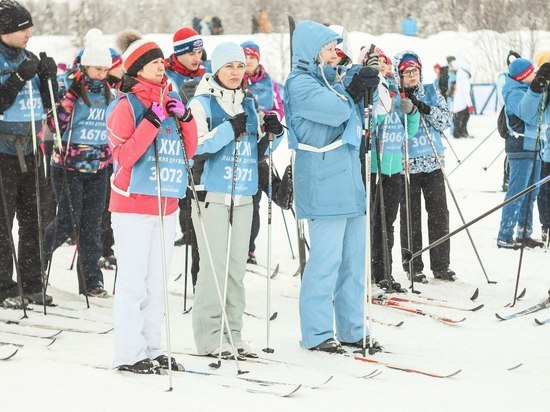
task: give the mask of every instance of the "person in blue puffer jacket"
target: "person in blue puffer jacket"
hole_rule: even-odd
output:
[[[508,72],[503,89],[503,96],[505,101],[508,132],[505,143],[506,152],[510,166],[510,181],[505,200],[520,192],[539,178],[541,166],[540,149],[545,146],[547,128],[549,116],[546,110],[540,135],[540,141],[537,141],[537,128],[541,107],[541,100],[546,83],[550,78],[550,64],[543,65],[535,76],[533,64],[529,60],[519,57],[510,64]],[[497,242],[497,248],[518,249],[525,234],[525,247],[542,247],[543,243],[531,238],[533,219],[533,208],[539,189],[535,189],[531,194],[515,201],[503,207]],[[512,128],[512,124],[519,121],[524,123],[524,133],[519,133]],[[513,237],[517,225],[517,238]],[[526,215],[527,224],[524,228]]]
[[[363,340],[365,245],[365,188],[362,181],[359,148],[361,144],[362,112],[358,104],[368,87],[377,88],[379,71],[370,67],[361,68],[353,77],[347,88],[336,82],[337,68],[326,64],[337,60],[335,45],[343,39],[329,28],[306,19],[296,26],[292,41],[292,71],[285,85],[284,101],[289,133],[289,147],[296,151],[294,175],[294,184],[297,218],[307,219],[311,244],[310,254],[303,276],[299,302],[301,333],[301,346],[308,349],[330,352],[342,352],[341,343],[359,347]]]

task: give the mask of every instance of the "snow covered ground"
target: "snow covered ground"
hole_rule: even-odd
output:
[[[478,312],[464,312],[427,306],[417,306],[422,310],[458,319],[466,317],[465,322],[452,326],[428,318],[378,306],[373,307],[373,317],[380,322],[405,323],[399,328],[374,323],[372,333],[390,353],[376,354],[374,358],[401,366],[447,374],[462,368],[462,373],[448,379],[439,379],[363,363],[347,357],[308,352],[299,347],[298,298],[300,283],[293,275],[299,263],[291,255],[280,211],[276,208],[273,215],[273,262],[280,264],[280,273],[272,282],[272,310],[279,314],[271,324],[271,345],[276,351],[270,356],[260,351],[266,346],[266,279],[251,272],[246,277],[247,305],[243,335],[262,357],[285,362],[241,363],[241,368],[249,371],[246,377],[305,384],[292,398],[246,392],[248,388],[284,393],[290,386],[261,386],[236,379],[235,362],[225,361],[217,372],[223,377],[176,373],[173,392],[167,393],[167,376],[138,376],[109,370],[113,356],[113,334],[62,332],[50,347],[50,339],[28,338],[7,333],[8,327],[0,322],[0,340],[24,344],[17,355],[8,361],[0,361],[0,404],[2,410],[33,410],[44,407],[55,411],[136,410],[177,410],[206,411],[222,408],[226,410],[346,410],[350,409],[428,411],[547,410],[550,399],[550,325],[536,326],[533,318],[550,318],[550,310],[503,322],[496,319],[495,312],[504,315],[536,304],[548,297],[550,254],[543,250],[525,250],[519,289],[528,288],[525,296],[512,310],[504,307],[513,297],[520,252],[497,249],[495,242],[501,213],[497,212],[469,228],[490,279],[499,282],[493,286],[487,283],[465,232],[456,235],[451,241],[451,268],[457,272],[460,280],[454,283],[435,281],[426,269],[431,284],[417,286],[424,296],[447,300],[461,306],[486,305]],[[103,331],[110,329],[113,299],[90,299],[91,308],[86,310],[84,298],[77,296],[76,271],[68,271],[74,247],[63,246],[54,255],[50,289],[59,308],[49,308],[50,315],[44,320],[39,308],[28,314],[31,320]],[[495,132],[449,179],[466,220],[470,220],[501,202],[502,157],[486,171],[482,170],[503,148],[503,141]],[[190,370],[210,371],[208,359],[183,355],[194,351],[190,314],[183,314],[183,278],[173,281],[184,269],[184,247],[176,248],[169,281],[173,355]],[[460,160],[464,158],[496,127],[496,114],[472,117],[469,128],[475,139],[450,141]],[[452,35],[439,34],[439,42],[419,39],[410,47],[399,35],[385,35],[394,39],[387,47],[392,52],[409,47],[421,51],[430,46],[430,56],[446,56]],[[32,50],[48,50],[55,56],[71,55],[63,50],[68,41],[49,37],[33,39]],[[257,242],[257,256],[260,263],[266,265],[267,226],[265,215],[267,207],[265,196],[261,211],[264,220]],[[406,283],[406,276],[400,267],[399,244],[394,249],[394,275],[399,282]],[[289,162],[290,152],[282,144],[274,157],[280,171]],[[462,225],[450,194],[448,200],[452,230]],[[282,47],[271,54],[264,49],[262,59],[282,62],[287,49]],[[296,254],[295,225],[290,213],[285,214]],[[446,169],[449,173],[458,163],[449,149]],[[0,309],[0,318],[17,318],[21,313]],[[112,288],[115,271],[105,271],[107,290]],[[305,387],[321,383],[332,375],[332,381],[318,390]],[[372,379],[359,378],[376,369],[384,373]],[[90,321],[55,317],[53,313],[62,313]],[[534,238],[540,238],[540,227],[536,213]],[[474,304],[468,298],[479,287],[479,297]],[[223,38],[207,38],[209,52],[213,43]],[[193,306],[193,296],[189,287],[187,306]],[[469,48],[452,52],[467,57]],[[232,40],[241,41],[246,36],[227,36]],[[520,363],[524,365],[512,371],[506,370]],[[425,255],[424,264],[429,268],[429,258]],[[271,35],[275,45],[279,35]]]

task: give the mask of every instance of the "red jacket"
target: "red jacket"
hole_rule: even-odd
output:
[[[150,122],[144,118],[136,127],[131,107],[128,99],[122,99],[115,107],[107,120],[107,127],[109,139],[109,145],[112,150],[114,160],[117,164],[117,168],[114,172],[111,184],[124,192],[128,189],[133,166],[145,153],[154,140],[159,130]],[[109,208],[111,212],[146,214],[155,215],[159,214],[157,197],[148,195],[132,194],[125,196],[112,189]],[[165,106],[169,98],[167,94],[167,83],[157,84],[138,78],[136,83],[130,91],[148,108],[154,102],[159,102],[162,96],[166,116],[168,116]],[[188,159],[192,159],[197,147],[197,130],[195,120],[180,123],[184,139],[184,145]],[[161,201],[164,216],[171,214],[177,210],[179,199],[163,197]]]

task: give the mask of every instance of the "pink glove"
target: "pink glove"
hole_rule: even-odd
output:
[[[159,104],[155,102],[156,103],[153,103],[151,107],[151,111],[157,116],[160,121],[160,122],[164,121],[166,117],[163,110],[162,105]]]
[[[192,117],[190,110],[179,100],[174,98],[170,98],[166,106],[169,115],[175,116],[179,119],[184,122],[190,121]]]
[[[164,111],[161,105],[155,102],[156,103],[152,103],[151,107],[145,112],[144,119],[145,119],[152,123],[155,127],[160,128],[162,121],[164,121],[166,117],[164,113]]]

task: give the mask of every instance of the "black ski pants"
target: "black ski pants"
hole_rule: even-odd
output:
[[[383,191],[383,200],[382,204],[385,212],[385,220],[387,236],[387,244],[389,261],[388,274],[392,274],[392,250],[394,243],[394,223],[396,219],[402,194],[403,178],[399,173],[392,175],[382,175],[381,183]],[[375,283],[378,283],[385,278],[386,269],[385,271],[383,240],[382,227],[382,217],[379,197],[378,204],[374,203],[372,207],[372,241],[371,245],[372,257],[372,272]],[[377,174],[371,174],[371,202],[375,202],[378,183],[377,182]]]
[[[102,218],[105,205],[106,188],[108,184],[108,169],[104,168],[95,173],[83,173],[76,171],[66,170],[66,176],[64,169],[57,167],[52,167],[52,182],[58,206],[58,217],[46,227],[44,253],[48,262],[51,258],[53,252],[70,237],[75,236],[79,248],[78,252],[77,269],[79,274],[83,272],[86,285],[81,285],[81,276],[78,276],[80,294],[103,285],[103,275],[98,263],[102,254],[101,229]],[[71,205],[69,205],[69,192],[70,194]]]
[[[427,213],[428,233],[429,243],[432,243],[449,233],[449,212],[447,207],[445,183],[442,171],[438,169],[429,173],[418,173],[410,175],[410,200],[412,235],[412,253],[422,249],[422,218],[421,209],[423,195],[425,208]],[[436,247],[430,249],[430,270],[435,271],[443,271],[449,267],[450,261],[450,242],[449,240]],[[408,249],[406,204],[403,190],[400,207],[400,229],[401,247]],[[413,273],[423,272],[424,266],[421,255],[412,260]],[[402,254],[403,269],[408,272],[409,268],[405,261],[406,255]]]
[[[24,156],[28,171],[24,174],[21,170],[18,157],[4,154],[0,154],[0,167],[2,175],[3,191],[0,200],[0,292],[4,292],[15,287],[15,283],[13,279],[13,258],[8,237],[12,230],[14,217],[17,216],[18,226],[17,256],[24,292],[29,293],[40,292],[42,288],[41,279],[39,245],[38,217],[37,213],[35,175],[35,164],[34,155]],[[6,211],[3,200],[5,200],[7,207],[8,222],[6,222]]]

